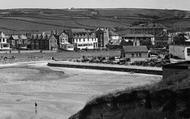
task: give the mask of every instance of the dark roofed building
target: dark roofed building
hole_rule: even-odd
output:
[[[103,49],[101,48],[106,48],[106,45],[108,45],[109,39],[109,32],[108,28],[98,28],[95,33],[96,33],[96,36],[98,40],[98,48]]]
[[[134,62],[135,61],[144,60],[148,58],[148,50],[146,46],[123,46],[123,47],[121,51],[121,57],[130,58],[131,58],[131,61]]]
[[[120,36],[123,38],[121,39],[127,42],[133,42],[133,46],[146,45],[144,46],[150,47],[154,45],[155,43],[155,39],[154,35],[148,34],[125,34]]]
[[[59,37],[55,35],[52,34],[49,39],[49,49],[52,50],[58,50],[59,47],[57,46],[59,45],[57,41],[58,41]]]
[[[142,39],[148,38],[147,39],[153,38],[151,39],[154,40],[154,44],[158,47],[163,47],[167,46],[168,39],[166,27],[161,24],[155,23],[151,23],[153,24],[146,24],[135,26],[129,27],[124,30],[116,32],[123,38],[121,39],[127,39],[129,37],[138,37]],[[140,43],[143,45],[145,44]]]

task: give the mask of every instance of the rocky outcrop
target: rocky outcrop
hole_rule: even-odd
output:
[[[185,71],[181,72],[174,75],[164,80],[163,80],[157,84],[151,86],[147,86],[141,87],[134,89],[121,91],[114,93],[105,95],[101,97],[99,97],[93,100],[86,104],[86,106],[80,111],[76,114],[70,117],[70,119],[183,119],[190,118],[190,83],[189,78],[190,80],[190,76],[189,69]]]
[[[142,119],[144,118],[148,119],[149,117],[151,118],[155,118],[149,115],[154,116],[162,118],[173,119],[186,118],[190,118],[190,88],[187,88],[183,89],[176,89],[178,90],[165,89],[150,91],[152,90],[141,90],[125,91],[113,94],[111,94],[97,98],[88,103],[83,109],[76,114],[69,118],[72,119],[126,119],[124,118],[130,119],[131,116],[137,115],[139,115],[135,117],[139,117],[138,119]],[[132,118],[134,119],[138,118],[136,118]],[[145,113],[143,114],[140,113]]]

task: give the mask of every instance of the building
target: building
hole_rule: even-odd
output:
[[[62,49],[68,51],[73,51],[74,49],[74,45],[69,42],[69,36],[64,32],[62,32],[59,36],[59,41],[60,49]]]
[[[180,45],[170,45],[169,48],[169,53],[172,57],[171,56],[171,61],[173,59],[177,59],[186,60],[190,61],[190,46]]]
[[[30,45],[30,39],[28,39],[26,35],[23,34],[19,35],[13,34],[15,35],[11,35],[8,40],[9,43],[11,48],[14,49],[28,49],[28,48]]]
[[[131,60],[131,62],[137,61],[141,61],[147,59],[148,57],[148,50],[146,46],[123,46],[123,48],[121,50],[121,57],[130,58]]]
[[[58,50],[59,46],[58,48],[58,36],[52,34],[49,38],[48,42],[49,40],[49,50]]]
[[[168,34],[168,44],[172,45],[170,44],[180,45],[178,44],[183,45],[190,45],[190,32],[188,31],[184,31],[186,32],[173,32]]]
[[[0,50],[10,50],[10,43],[9,45],[7,38],[8,40],[8,36],[6,36],[2,31],[0,34]]]
[[[11,35],[8,40],[9,45],[10,43],[10,48],[15,49],[19,48],[18,47],[19,36],[17,35]]]
[[[98,38],[97,40],[96,35],[95,33],[88,30],[82,29],[71,29],[72,33],[73,40],[72,41],[75,48],[76,49],[97,49],[98,47]]]
[[[39,42],[39,49],[42,50],[49,50],[49,39],[51,35],[52,34],[43,32],[41,35],[40,39],[38,40]]]
[[[124,30],[118,31],[117,33],[125,39],[125,35],[130,34],[135,35],[137,36],[138,34],[142,35],[146,34],[147,35],[153,35],[154,37],[154,45],[157,47],[166,47],[168,44],[168,34],[166,28],[166,27],[161,24],[156,23],[153,23],[149,24],[143,24],[135,26],[133,26],[129,27]],[[153,36],[149,36],[147,37],[151,37]]]
[[[30,45],[28,47],[29,49],[34,50],[49,50],[49,41],[51,34],[52,33],[48,33],[45,32],[41,33],[35,33],[30,35]]]
[[[19,35],[19,39],[17,44],[18,46],[18,48],[23,49],[28,49],[28,48],[30,44],[30,40],[25,36],[27,35],[21,34],[23,35]]]
[[[133,44],[133,46],[137,46],[144,45],[148,47],[156,45],[155,44],[155,39],[154,35],[148,34],[125,34],[120,36],[123,38],[121,39],[127,42],[132,42]]]
[[[109,41],[107,45],[107,48],[112,49],[120,49],[121,48],[121,44],[122,40],[121,36],[115,32],[111,30],[109,32]]]
[[[108,28],[98,28],[95,33],[96,33],[96,37],[98,40],[98,47],[99,49],[103,49],[106,48],[106,47],[110,40],[109,37],[110,39],[109,35],[109,31]]]
[[[41,38],[41,34],[32,34],[31,37],[30,41],[31,39],[31,47],[30,45],[31,50],[39,50],[39,41]]]

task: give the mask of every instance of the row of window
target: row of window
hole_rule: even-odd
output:
[[[79,42],[92,41],[97,41],[97,39],[95,38],[90,39],[92,40],[88,39],[74,39],[75,42]]]
[[[7,39],[3,38],[2,37],[1,42],[6,42],[6,40]]]
[[[9,44],[1,44],[0,47],[2,48],[9,47]]]
[[[91,43],[89,44],[78,44],[77,46],[81,47],[82,46],[93,46],[93,44]]]
[[[142,57],[141,53],[132,53],[131,56],[133,57],[137,56],[135,57]]]

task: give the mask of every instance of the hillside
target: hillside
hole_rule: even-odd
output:
[[[174,76],[162,81],[157,84],[153,86],[146,86],[133,89],[130,90],[128,89],[114,93],[107,94],[96,98],[87,103],[85,107],[77,113],[69,118],[70,119],[98,119],[96,118],[103,119],[189,119],[190,117],[190,90],[189,85],[190,87],[190,82],[189,80],[190,76],[189,71],[184,71]]]
[[[172,10],[151,9],[119,8],[112,9],[106,8],[108,9],[12,9],[0,10],[0,30],[9,33],[35,32],[44,31],[55,29],[60,30],[70,28],[88,28],[93,29],[99,27],[107,27],[121,29],[125,29],[133,25],[137,25],[141,23],[150,23],[154,22],[156,23],[160,23],[164,25],[168,28],[172,30],[181,30],[190,29],[190,11]]]

